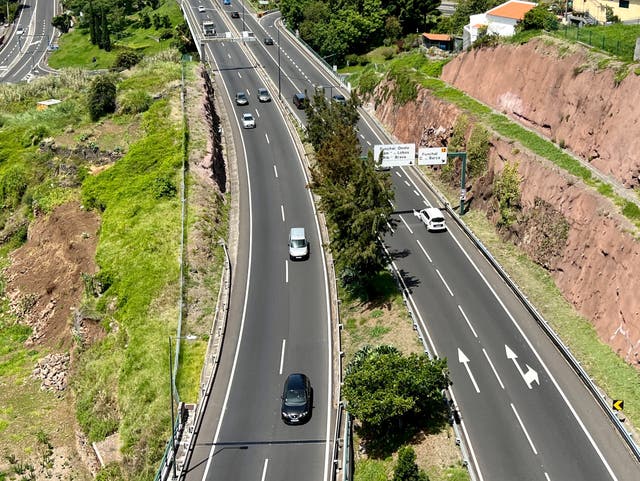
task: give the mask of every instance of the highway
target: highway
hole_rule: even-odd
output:
[[[218,93],[230,117],[240,190],[240,224],[238,258],[233,271],[233,282],[229,322],[215,387],[188,468],[187,479],[295,479],[302,473],[312,479],[327,479],[329,450],[331,446],[332,418],[331,322],[329,316],[328,281],[321,248],[320,233],[302,164],[278,102],[258,103],[257,88],[266,85],[274,96],[278,94],[260,75],[247,51],[266,47],[260,42],[238,42],[242,19],[230,19],[229,11],[242,9],[234,4],[222,12],[205,3],[205,13],[197,12],[198,3],[194,3],[188,15],[199,24],[206,19],[214,20],[220,37],[231,30],[235,38],[206,41],[206,57],[226,90]],[[314,406],[310,422],[300,426],[286,426],[280,418],[280,398],[285,377],[292,372],[302,372],[310,377],[314,392]],[[310,240],[310,256],[309,260],[292,262],[288,259],[287,234],[291,227],[304,227]],[[256,129],[242,129],[239,120],[243,112],[251,112],[256,120]],[[240,90],[247,93],[250,104],[238,107],[231,101]]]
[[[313,228],[313,209],[289,130],[284,126],[274,103],[256,106],[255,89],[264,83],[273,92],[278,84],[287,104],[295,91],[313,91],[314,85],[328,85],[327,96],[337,92],[337,83],[288,35],[275,29],[276,14],[269,14],[259,21],[246,13],[244,21],[258,41],[243,43],[225,40],[206,41],[207,51],[226,86],[225,103],[234,123],[240,162],[241,210],[240,245],[231,316],[239,322],[225,347],[220,373],[229,377],[226,391],[216,390],[189,469],[188,479],[295,479],[328,479],[328,444],[331,434],[330,358],[326,279],[319,254],[319,238],[312,239],[312,259],[303,263],[286,263],[286,228],[293,222]],[[394,202],[396,229],[383,239],[410,295],[409,301],[432,353],[448,359],[452,381],[451,394],[461,417],[459,426],[469,451],[473,479],[492,481],[535,480],[640,480],[640,467],[600,407],[532,317],[500,277],[449,215],[447,233],[429,233],[411,211],[438,202],[413,167],[392,169],[396,198]],[[278,418],[278,399],[283,373],[300,369],[310,375],[317,394],[312,421],[303,427],[285,427]],[[243,110],[228,102],[239,89],[250,92],[250,108],[259,121],[256,130],[240,132],[236,119]],[[390,139],[365,114],[359,126],[364,151]],[[228,11],[242,9],[235,5],[206,13],[215,19],[221,33],[239,19],[229,20]],[[263,32],[277,40],[275,47],[262,44]],[[284,351],[287,369],[278,370]],[[239,288],[247,281],[246,292]]]
[[[50,44],[54,42],[57,37],[57,31],[51,24],[51,20],[56,14],[58,6],[58,1],[24,0],[24,7],[20,10],[18,19],[10,31],[0,52],[0,82],[13,83],[30,80],[35,76],[52,71],[47,65],[45,58]],[[22,33],[18,32],[22,28]]]

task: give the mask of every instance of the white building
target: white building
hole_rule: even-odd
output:
[[[493,34],[503,36],[514,36],[516,24],[523,19],[525,14],[537,5],[536,3],[518,0],[511,0],[483,13],[470,16],[470,23],[464,27],[463,34],[463,48],[466,49],[478,38],[480,32],[486,30],[487,35]]]

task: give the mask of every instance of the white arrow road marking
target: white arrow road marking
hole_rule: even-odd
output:
[[[520,366],[517,361],[517,356],[513,350],[509,346],[505,345],[505,350],[507,358],[512,360],[517,368],[518,371],[527,385],[529,389],[532,389],[532,383],[535,382],[540,385],[539,381],[539,377],[536,371],[526,364],[527,372],[525,373]]]
[[[459,362],[463,364],[472,382],[477,393],[481,393],[475,379],[472,373],[468,364],[470,360],[463,352],[459,347],[458,349],[458,354]]]

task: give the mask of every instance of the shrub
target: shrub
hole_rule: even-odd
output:
[[[90,116],[92,121],[96,121],[101,117],[109,113],[113,113],[116,108],[116,85],[113,79],[106,75],[102,75],[95,78],[90,86],[88,96],[88,105]]]
[[[143,56],[132,49],[127,48],[119,51],[114,61],[113,68],[120,70],[128,69],[134,66],[140,62]]]

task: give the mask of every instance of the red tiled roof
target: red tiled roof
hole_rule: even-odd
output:
[[[450,41],[452,36],[445,34],[427,33],[423,33],[423,37],[427,38],[428,40],[435,41]]]
[[[523,2],[516,0],[512,0],[488,11],[487,14],[489,15],[520,20],[522,20],[527,12],[536,6],[536,4],[528,2]]]

